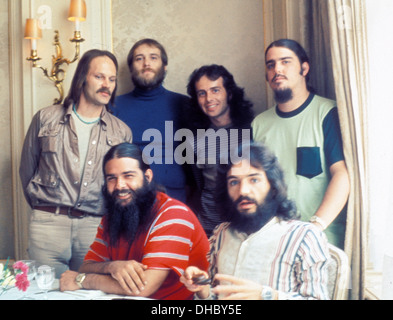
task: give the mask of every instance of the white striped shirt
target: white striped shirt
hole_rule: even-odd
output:
[[[327,263],[329,256],[326,237],[323,232],[319,231],[314,225],[296,220],[282,221],[275,217],[260,230],[250,235],[238,232],[231,228],[229,223],[223,223],[215,231],[210,240],[211,244],[211,250],[209,254],[211,276],[217,273],[232,275],[241,278],[247,279],[272,288],[278,291],[280,300],[293,299],[329,299],[327,287],[328,276],[327,271]]]

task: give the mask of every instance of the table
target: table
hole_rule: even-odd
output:
[[[47,296],[48,300],[120,300],[124,299],[137,300],[151,300],[148,298],[136,297],[116,295],[112,294],[107,294],[102,291],[98,290],[84,290],[84,289],[73,291],[67,291],[63,292],[59,291],[59,280],[57,279],[54,283],[51,289],[48,291]],[[20,300],[24,295],[28,296],[28,300],[44,300],[45,296],[43,292],[37,285],[36,280],[32,280],[30,286],[26,292],[20,291],[15,287],[13,287],[8,290],[0,295],[0,300]]]

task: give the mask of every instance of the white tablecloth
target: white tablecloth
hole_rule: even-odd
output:
[[[47,294],[48,300],[112,300],[121,299],[144,300],[148,298],[131,297],[107,294],[99,290],[83,290],[59,292],[59,281],[55,279],[55,282],[50,290]],[[26,292],[20,291],[15,287],[13,287],[6,291],[1,294],[0,290],[0,300],[19,300],[26,296],[31,300],[43,300],[45,296],[42,290],[38,288],[35,280],[33,280],[30,286]]]

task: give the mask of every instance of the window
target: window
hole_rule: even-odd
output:
[[[366,0],[369,56],[370,82],[370,102],[368,108],[368,155],[370,180],[369,184],[370,202],[369,259],[373,270],[379,272],[384,271],[384,261],[392,263],[389,270],[393,270],[393,223],[393,104],[392,89],[393,65],[390,61],[393,56],[393,43],[390,39],[393,32],[393,21],[391,17],[393,10],[393,0],[381,0],[377,1]],[[385,298],[393,299],[393,295]],[[393,293],[393,287],[389,290]]]

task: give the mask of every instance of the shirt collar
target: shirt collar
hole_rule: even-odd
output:
[[[109,116],[110,118],[109,113],[107,110],[106,105],[103,109],[100,117],[100,121],[101,121],[106,125],[108,122]],[[64,122],[68,122],[71,115],[73,111],[73,105],[72,103],[67,106],[66,111],[64,115]]]
[[[310,93],[308,97],[304,103],[301,106],[294,110],[289,112],[284,112],[279,110],[278,106],[276,106],[276,112],[279,117],[284,118],[290,118],[295,116],[299,114],[304,110],[306,109],[313,99],[315,95],[314,93]]]

